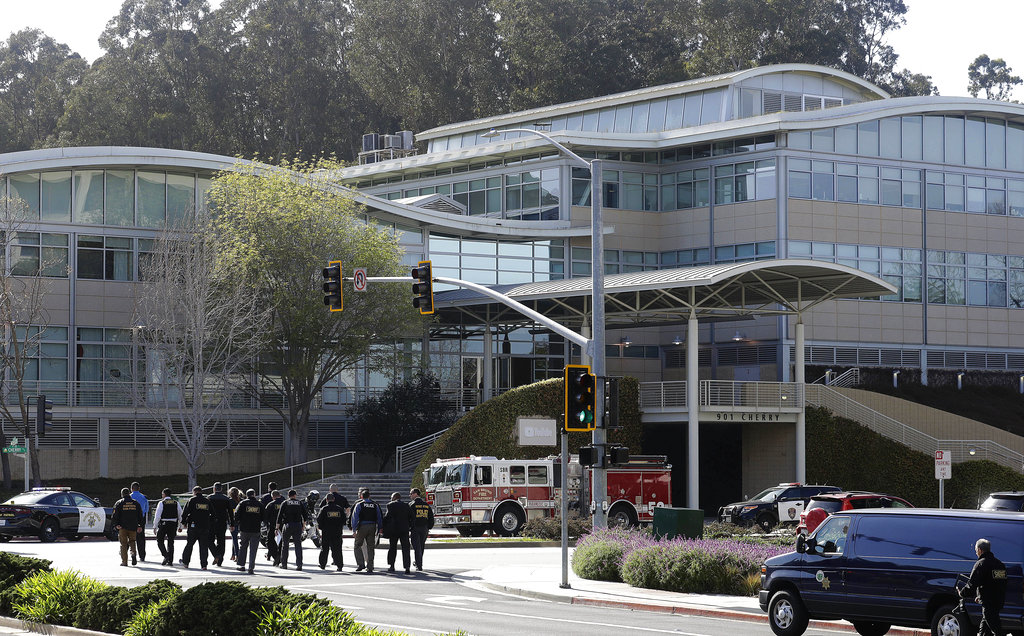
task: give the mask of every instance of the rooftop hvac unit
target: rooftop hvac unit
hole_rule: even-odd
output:
[[[362,152],[368,152],[380,149],[380,134],[376,133],[371,133],[362,135]]]
[[[413,149],[414,140],[414,136],[413,131],[409,130],[404,130],[396,133],[396,135],[400,136],[402,140],[401,148],[404,149],[409,150]]]
[[[383,145],[384,149],[398,149],[402,148],[402,139],[401,135],[384,135],[384,141]]]

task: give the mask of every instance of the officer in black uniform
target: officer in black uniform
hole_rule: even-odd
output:
[[[411,527],[410,534],[416,571],[421,571],[423,564],[423,555],[428,532],[434,526],[434,516],[431,506],[423,500],[419,489],[413,488],[410,492]]]
[[[317,519],[321,537],[321,543],[319,563],[321,569],[325,569],[328,558],[328,552],[330,552],[338,572],[343,570],[342,537],[346,516],[344,509],[338,503],[336,493],[329,493],[325,499],[326,505],[320,509]]]
[[[157,545],[164,558],[161,565],[173,565],[174,543],[181,520],[181,508],[176,500],[172,497],[170,488],[164,488],[162,492],[163,497],[157,505],[154,518],[157,531]]]
[[[263,511],[254,489],[249,489],[245,492],[247,498],[241,501],[233,512],[233,530],[237,528],[240,540],[237,558],[237,568],[240,572],[246,569],[246,563],[248,559],[248,574],[254,573],[255,557],[259,547],[261,526],[263,519]]]
[[[187,502],[182,513],[182,523],[187,529],[187,543],[182,553],[181,564],[187,569],[190,560],[194,543],[199,542],[199,554],[201,569],[206,570],[207,566],[209,547],[211,518],[213,514],[212,506],[208,498],[203,495],[201,486],[194,486],[193,491],[193,497]]]
[[[961,595],[965,597],[975,594],[982,607],[982,617],[977,636],[1004,635],[999,614],[1004,605],[1007,583],[1006,567],[991,551],[991,545],[988,539],[981,538],[974,544],[978,559],[972,569],[968,584],[961,591]]]
[[[411,522],[411,510],[408,504],[401,500],[401,494],[396,492],[391,495],[391,501],[387,504],[383,522],[383,536],[389,540],[389,546],[387,557],[389,567],[388,572],[394,572],[397,553],[398,543],[401,542],[402,560],[406,574],[410,574],[410,542],[409,538]]]
[[[275,535],[276,528],[279,511],[284,499],[281,495],[280,491],[275,489],[271,493],[271,498],[264,508],[264,522],[268,529],[267,542],[268,553],[267,554],[267,559],[272,561],[274,566],[280,565],[280,544]]]
[[[281,504],[277,521],[277,527],[282,533],[280,564],[281,569],[287,569],[287,565],[290,541],[294,541],[295,547],[295,553],[296,569],[301,571],[303,562],[302,543],[304,527],[309,518],[309,513],[304,502],[297,498],[297,492],[293,489],[288,491],[288,499]]]
[[[228,527],[233,525],[233,514],[234,502],[225,494],[226,486],[220,482],[214,482],[214,492],[209,498],[214,513],[211,522],[211,544],[210,548],[214,565],[222,566],[225,549],[225,533]]]
[[[122,498],[113,505],[112,526],[118,529],[120,545],[121,566],[127,566],[128,552],[130,547],[132,566],[137,564],[137,549],[136,540],[137,532],[145,525],[145,519],[141,511],[141,507],[135,499],[131,497],[129,488],[123,488],[121,492]]]

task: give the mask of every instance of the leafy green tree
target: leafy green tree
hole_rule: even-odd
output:
[[[353,421],[362,444],[379,459],[378,470],[383,471],[393,456],[396,446],[413,441],[429,434],[451,426],[458,415],[450,404],[440,398],[438,380],[433,376],[421,374],[412,379],[395,380],[378,396],[368,398],[352,408]]]
[[[506,78],[504,68],[496,53],[495,16],[487,0],[353,0],[354,22],[354,43],[349,63],[353,77],[370,98],[399,126],[419,131],[445,123],[455,122],[504,111]]]
[[[66,100],[89,66],[80,56],[37,29],[25,29],[10,35],[5,42],[0,42],[0,152],[24,150],[54,145],[58,121],[64,111]]]
[[[345,293],[343,312],[329,312],[323,305],[321,269],[331,260],[342,260],[344,273],[356,266],[366,267],[368,276],[394,276],[408,273],[401,265],[402,250],[392,229],[366,222],[358,206],[330,179],[335,163],[320,161],[309,163],[284,162],[281,169],[244,162],[214,179],[210,195],[222,236],[231,237],[226,254],[237,264],[237,285],[247,285],[271,314],[266,343],[248,389],[266,407],[277,411],[289,432],[288,463],[306,461],[309,418],[316,396],[330,379],[364,361],[371,368],[388,366],[394,359],[380,360],[369,354],[373,344],[396,342],[418,324],[419,315],[412,310],[410,285],[398,283],[372,283],[364,293]]]
[[[969,92],[972,97],[977,97],[980,91],[984,90],[986,99],[1005,101],[1010,100],[1014,87],[1022,84],[1022,79],[1012,74],[1012,70],[1002,58],[991,58],[986,54],[981,54],[968,66]]]

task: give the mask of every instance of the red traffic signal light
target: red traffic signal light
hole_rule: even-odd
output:
[[[412,303],[414,308],[418,308],[421,315],[434,314],[434,304],[432,284],[432,270],[431,261],[419,261],[418,267],[412,269],[411,274],[416,281],[412,286],[412,290],[414,297]]]
[[[590,367],[586,365],[566,365],[565,370],[564,390],[565,394],[565,430],[575,432],[592,431],[596,428],[595,415],[595,403],[596,397],[595,382],[596,378],[590,371]]]

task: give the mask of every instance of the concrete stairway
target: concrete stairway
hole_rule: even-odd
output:
[[[340,492],[353,504],[358,498],[358,490],[362,487],[369,488],[373,499],[381,503],[386,503],[393,492],[401,493],[403,500],[408,500],[408,493],[414,473],[371,473],[341,474],[330,477],[325,480],[296,485],[295,488],[302,498],[310,490],[318,490],[322,498],[329,492],[330,484],[338,484]]]

